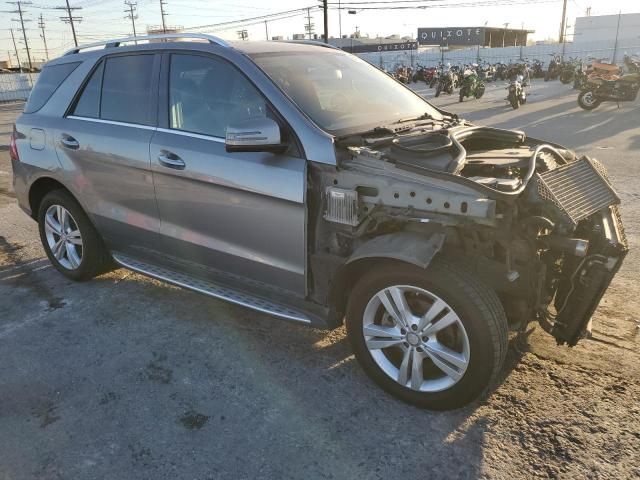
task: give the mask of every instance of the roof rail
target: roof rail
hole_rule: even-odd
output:
[[[328,48],[336,49],[340,50],[341,49],[337,47],[328,43],[323,42],[315,40],[282,40],[282,42],[287,43],[300,44],[304,44],[323,47]]]
[[[102,46],[105,48],[113,48],[118,47],[123,43],[137,42],[151,40],[175,39],[196,40],[206,40],[210,43],[225,47],[230,47],[229,43],[217,37],[211,35],[198,33],[168,33],[166,34],[157,34],[142,36],[138,36],[121,38],[92,43],[78,46],[65,52],[64,55],[76,54],[83,50],[90,48]]]

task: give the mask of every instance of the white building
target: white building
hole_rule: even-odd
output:
[[[630,43],[640,45],[640,13],[632,13],[628,14],[579,17],[576,19],[573,39],[574,43],[601,42],[615,42],[617,32],[619,42]]]

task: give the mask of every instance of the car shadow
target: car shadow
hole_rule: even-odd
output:
[[[476,411],[484,402],[477,402],[455,411],[435,412],[422,410],[395,399],[371,382],[355,361],[343,327],[329,332],[284,321],[180,289],[167,289],[138,275],[131,274],[119,282],[118,289],[141,300],[154,314],[144,319],[153,331],[171,330],[172,341],[153,346],[167,361],[163,368],[170,369],[173,374],[164,376],[171,386],[162,396],[179,396],[184,404],[198,404],[200,411],[207,415],[218,407],[238,399],[258,405],[267,417],[255,421],[277,418],[276,424],[271,423],[265,436],[284,435],[296,444],[307,445],[314,458],[321,458],[324,450],[329,448],[333,459],[327,470],[333,478],[389,478],[399,475],[414,478],[426,472],[446,472],[445,478],[477,478],[482,474],[484,438],[490,422]],[[261,443],[262,455],[278,458],[281,452],[266,439]],[[216,386],[202,396],[195,395],[191,382]],[[184,336],[201,338],[186,353]],[[105,288],[114,281],[111,275],[95,280]],[[130,365],[132,372],[145,367],[138,360]],[[181,377],[190,377],[190,384],[178,382]],[[155,318],[163,318],[157,325],[152,325]],[[108,321],[120,321],[115,314]]]

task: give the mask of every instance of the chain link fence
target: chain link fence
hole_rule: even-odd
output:
[[[39,74],[37,73],[2,73],[0,76],[0,102],[6,102],[25,101],[27,100],[31,90],[36,81]]]
[[[433,48],[399,52],[395,51],[357,54],[362,58],[381,68],[391,71],[400,66],[409,66],[414,67],[418,65],[429,67],[436,66],[440,62],[455,64],[466,64],[487,62],[492,64],[499,63],[510,63],[523,60],[541,60],[546,66],[553,55],[558,55],[568,59],[573,58],[580,59],[587,62],[594,59],[621,64],[624,54],[640,56],[640,35],[638,40],[629,39],[617,42],[584,42],[561,44],[550,44],[527,46],[515,46],[499,48],[483,48],[473,47],[446,51]]]

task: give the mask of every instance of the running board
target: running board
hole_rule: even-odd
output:
[[[141,261],[120,253],[113,252],[112,256],[117,263],[123,267],[150,277],[206,295],[254,310],[288,320],[309,324],[313,323],[308,315],[300,311],[292,309],[267,299],[216,284],[187,274],[181,273]]]

